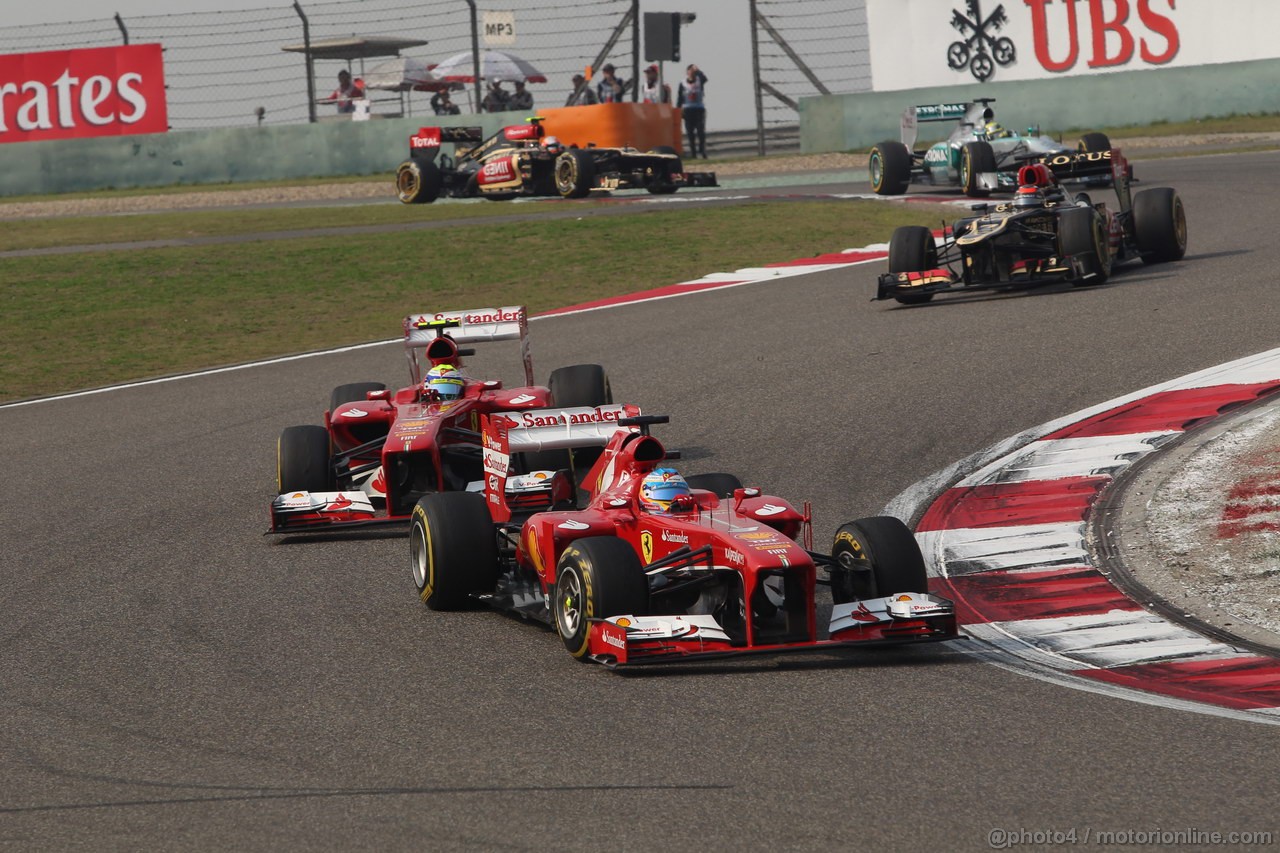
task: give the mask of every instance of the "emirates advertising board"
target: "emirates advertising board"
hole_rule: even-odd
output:
[[[166,132],[168,127],[162,48],[158,43],[125,46],[0,55],[0,143]]]
[[[990,81],[1012,81],[1275,58],[1280,57],[1280,41],[1274,37],[1280,22],[1280,3],[1275,0],[867,0],[867,8],[873,90],[884,91],[980,83]]]

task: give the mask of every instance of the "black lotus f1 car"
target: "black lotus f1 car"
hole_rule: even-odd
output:
[[[926,226],[897,227],[890,240],[887,273],[880,275],[875,299],[893,299],[906,305],[929,302],[936,293],[1012,288],[1065,280],[1076,286],[1103,284],[1116,264],[1140,258],[1148,264],[1182,259],[1188,242],[1184,205],[1174,188],[1158,187],[1130,195],[1130,170],[1119,149],[1103,151],[1041,157],[1020,167],[1018,178],[1019,186],[1012,200],[998,204],[982,203],[970,207],[977,215],[961,218],[943,232],[940,245]],[[1085,193],[1068,194],[1058,179],[1073,180],[1110,173],[1119,204],[1114,211],[1104,203],[1094,203]]]
[[[397,198],[404,204],[431,203],[442,195],[461,198],[478,196],[500,201],[524,196],[586,197],[594,190],[644,189],[653,194],[672,194],[682,187],[717,187],[715,172],[685,172],[680,156],[670,147],[660,147],[644,152],[632,148],[564,147],[545,133],[540,117],[531,117],[526,124],[508,126],[486,139],[479,127],[424,127],[410,137],[410,156],[396,171]],[[453,155],[440,153],[443,142],[454,144]]]

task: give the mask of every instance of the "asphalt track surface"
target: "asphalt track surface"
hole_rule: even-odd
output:
[[[620,675],[573,662],[551,632],[492,612],[433,614],[420,605],[408,573],[406,540],[395,536],[294,540],[264,537],[279,429],[319,420],[331,386],[364,379],[404,382],[401,349],[384,346],[0,410],[10,487],[3,511],[4,584],[0,588],[0,780],[0,843],[5,849],[644,850],[986,849],[991,829],[1276,831],[1277,728],[1161,708],[1055,686],[987,665],[944,645]],[[607,364],[617,397],[675,417],[660,435],[684,453],[684,471],[728,470],[779,495],[814,501],[819,543],[844,519],[873,513],[914,481],[1017,431],[1175,376],[1274,347],[1280,306],[1271,203],[1258,178],[1280,171],[1280,152],[1152,161],[1138,166],[1145,186],[1176,185],[1187,203],[1191,250],[1183,263],[1130,269],[1102,287],[944,299],[914,310],[869,301],[880,264],[532,323],[537,373],[584,360]],[[506,343],[481,349],[473,371],[517,380],[516,349]]]

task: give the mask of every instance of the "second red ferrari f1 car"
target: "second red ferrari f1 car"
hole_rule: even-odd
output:
[[[410,137],[410,157],[397,168],[397,196],[405,204],[431,203],[442,195],[463,198],[480,196],[498,201],[523,196],[557,196],[581,199],[596,190],[644,189],[653,194],[670,194],[682,187],[717,187],[714,172],[685,172],[680,157],[673,148],[661,147],[644,152],[631,148],[565,146],[544,131],[541,119],[533,116],[526,124],[508,126],[486,139],[479,127],[424,127]],[[442,142],[455,144],[453,155],[440,154]]]
[[[422,601],[435,610],[462,609],[480,601],[552,625],[573,657],[617,667],[743,655],[945,640],[957,637],[954,607],[948,600],[929,594],[923,558],[910,529],[893,517],[872,517],[840,525],[829,554],[812,551],[809,509],[740,485],[736,477],[722,473],[684,478],[663,463],[674,457],[648,429],[666,416],[623,417],[607,430],[577,428],[569,415],[533,418],[483,416],[485,491],[425,494],[414,508],[410,539],[411,570]],[[539,502],[522,500],[527,477],[511,477],[511,458],[521,452],[604,442],[606,448],[585,479],[584,500],[559,502],[549,493]],[[816,589],[829,583],[833,605],[825,630],[818,627]]]

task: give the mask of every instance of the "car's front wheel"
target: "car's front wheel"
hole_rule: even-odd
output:
[[[1083,257],[1092,268],[1093,275],[1072,279],[1073,286],[1099,285],[1108,281],[1111,265],[1110,246],[1105,232],[1103,216],[1092,208],[1077,207],[1061,211],[1058,222],[1058,250],[1060,258]]]
[[[587,150],[571,148],[563,152],[557,159],[555,165],[555,175],[556,187],[561,196],[567,198],[582,198],[587,196],[594,184],[595,174],[595,161]]]
[[[398,168],[396,176],[397,195],[400,201],[405,204],[431,203],[437,199],[441,193],[443,180],[438,166],[432,161],[412,158],[402,163]]]
[[[589,648],[590,621],[623,615],[646,616],[649,610],[649,594],[648,583],[639,559],[630,545],[615,536],[582,538],[568,546],[557,563],[557,580],[553,592],[552,613],[556,629],[566,648],[575,659],[586,660]]]
[[[927,593],[927,574],[922,553],[910,529],[899,519],[890,516],[867,517],[843,524],[836,532],[831,553],[837,564],[831,571],[832,600],[837,604],[904,593]]]

